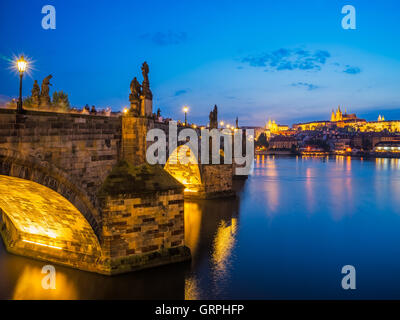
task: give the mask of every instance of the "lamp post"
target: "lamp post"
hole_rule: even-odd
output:
[[[189,110],[189,109],[186,105],[185,107],[184,105],[183,110],[185,114],[185,125],[186,127],[188,123],[187,122],[187,113]]]
[[[25,60],[23,54],[17,61],[17,68],[19,72],[20,78],[19,97],[19,99],[17,105],[17,113],[23,113],[22,91],[22,83],[23,75],[26,70],[27,66],[27,61]]]

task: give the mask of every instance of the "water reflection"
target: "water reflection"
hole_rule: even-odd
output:
[[[167,299],[204,299],[219,295],[227,295],[225,289],[228,283],[233,256],[232,252],[235,242],[235,237],[238,227],[239,198],[193,202],[185,201],[185,240],[192,252],[192,261],[188,262],[150,269],[128,274],[110,277],[80,271],[56,265],[56,290],[44,290],[41,284],[44,276],[41,272],[42,268],[46,263],[10,254],[6,252],[2,241],[0,241],[0,299]],[[239,193],[244,182],[238,181],[236,185]]]
[[[12,298],[15,300],[23,300],[27,299],[32,300],[39,300],[80,299],[77,290],[73,282],[69,282],[67,276],[62,272],[56,272],[56,290],[44,290],[42,287],[42,280],[45,275],[41,273],[41,269],[37,266],[25,265],[17,281]]]
[[[200,299],[331,298],[346,299],[350,296],[340,288],[341,266],[351,263],[361,268],[356,280],[364,284],[352,293],[352,298],[400,298],[400,235],[400,197],[400,167],[398,159],[351,159],[347,157],[319,158],[275,158],[266,156],[257,158],[253,175],[245,182],[237,182],[238,198],[191,202],[185,202],[185,241],[192,251],[192,262],[171,265],[113,277],[108,277],[57,266],[57,290],[53,292],[41,290],[41,269],[45,263],[8,254],[0,244],[0,299]]]
[[[202,299],[217,298],[218,296],[226,294],[225,290],[229,283],[231,268],[235,258],[233,251],[235,245],[238,228],[238,217],[240,197],[236,198],[192,202],[190,201],[185,201],[185,238],[186,244],[190,247],[192,254],[192,271],[187,275],[185,283],[185,299]],[[244,182],[237,180],[236,185],[239,194]]]

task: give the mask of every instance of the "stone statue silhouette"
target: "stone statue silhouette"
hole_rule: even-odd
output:
[[[145,82],[149,83],[148,75],[149,71],[149,67],[146,61],[142,64],[142,67],[141,68],[144,81]]]
[[[42,82],[41,89],[40,100],[41,104],[49,105],[50,103],[49,86],[51,86],[50,81],[50,80],[52,77],[52,75],[48,75]]]
[[[209,117],[209,124],[211,129],[216,128],[218,128],[218,110],[217,105],[215,105],[213,110],[210,112]]]
[[[39,107],[40,99],[40,86],[38,84],[37,80],[35,80],[33,86],[32,91],[31,89],[32,102],[33,106],[37,107],[38,105]]]
[[[40,88],[38,84],[37,80],[35,80],[33,86],[32,91],[31,89],[32,97],[37,97],[35,96],[39,97],[40,95]]]
[[[142,64],[141,71],[142,69],[143,80],[144,78],[142,85],[142,94],[146,99],[150,99],[151,100],[153,96],[152,97],[152,93],[150,89],[150,85],[148,75],[149,71],[149,67],[146,61]]]
[[[140,100],[142,93],[142,88],[136,77],[133,77],[135,78],[131,81],[130,88],[131,94],[130,92],[129,98],[131,105],[130,112],[134,115],[139,115],[140,113],[141,105]]]
[[[132,98],[137,98],[138,101],[142,93],[141,86],[136,77],[135,76],[133,80],[132,80],[130,85],[131,95]],[[130,100],[132,100],[131,98]]]

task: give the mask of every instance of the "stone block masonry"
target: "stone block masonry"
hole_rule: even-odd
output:
[[[135,166],[125,161],[121,161],[111,172],[99,193],[99,197],[102,201],[103,227],[103,253],[107,270],[112,274],[136,270],[146,267],[159,265],[171,262],[176,262],[190,259],[190,251],[184,244],[184,211],[183,186],[158,165],[153,166],[146,164]]]
[[[81,211],[88,220],[98,236],[100,237],[101,216],[98,208],[96,194],[106,177],[118,160],[120,151],[122,127],[120,118],[58,113],[28,111],[25,115],[16,115],[14,111],[8,110],[0,110],[0,174],[13,176],[37,182],[59,192]]]

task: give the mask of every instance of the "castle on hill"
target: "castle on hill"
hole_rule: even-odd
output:
[[[339,105],[336,111],[332,110],[331,119],[330,121],[333,122],[344,121],[349,120],[353,120],[357,119],[356,114],[347,114],[346,108],[344,115],[342,112],[340,107]]]

